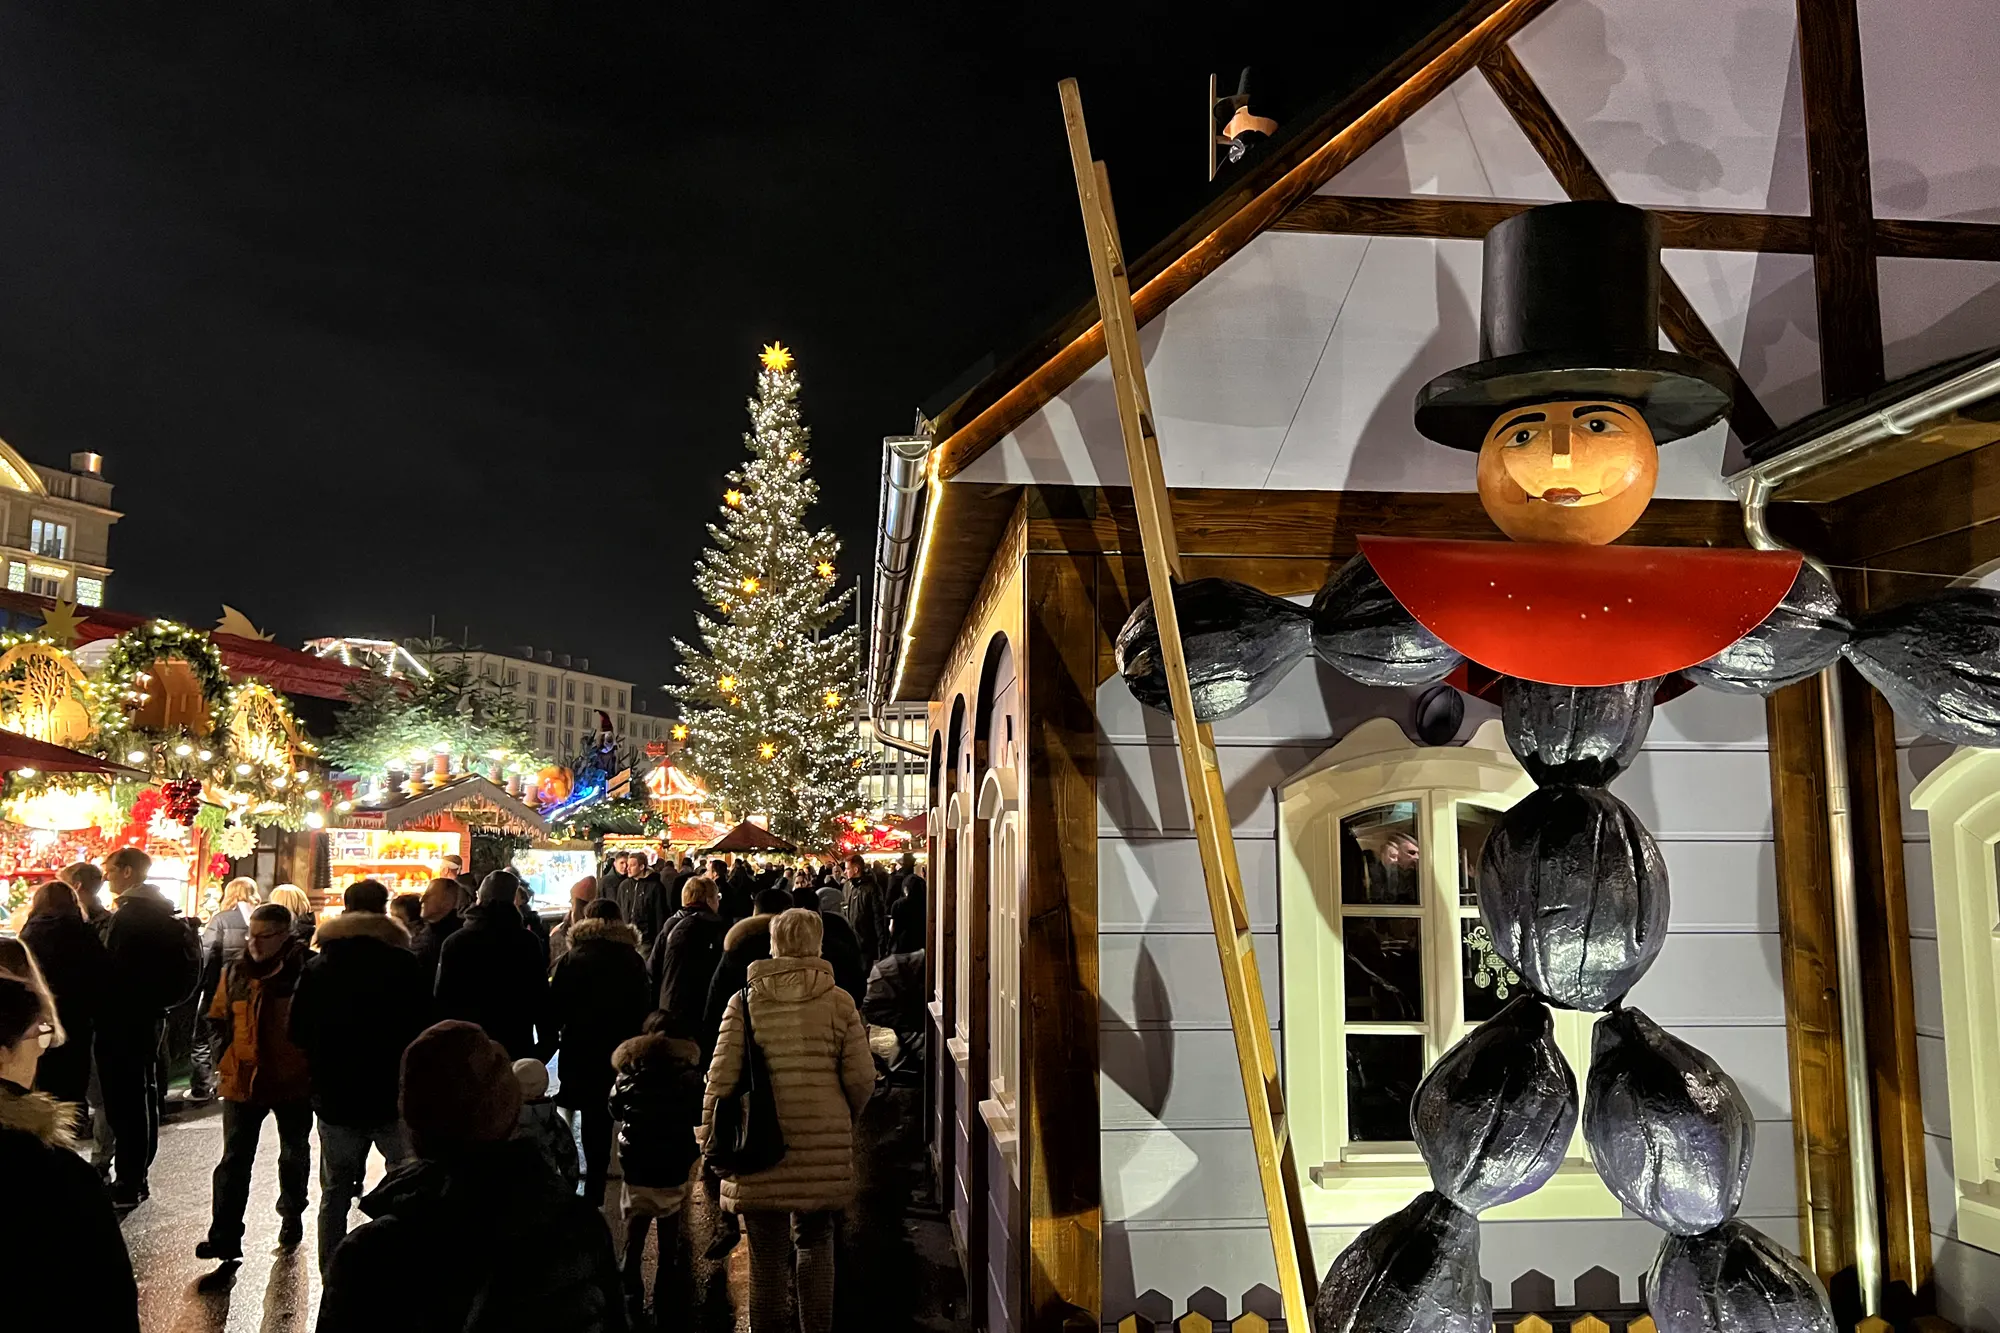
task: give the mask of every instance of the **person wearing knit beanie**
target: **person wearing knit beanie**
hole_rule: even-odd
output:
[[[403,1055],[401,1113],[415,1156],[388,1174],[360,1205],[371,1220],[341,1240],[326,1271],[315,1333],[379,1333],[385,1329],[559,1329],[566,1333],[630,1333],[620,1271],[604,1216],[558,1176],[535,1143],[515,1140],[523,1093],[506,1049],[475,1024],[445,1020],[420,1033]]]
[[[507,1051],[476,1024],[450,1019],[429,1027],[408,1046],[402,1061],[401,1112],[415,1154],[425,1158],[445,1157],[474,1145],[501,1142],[513,1137],[521,1112],[522,1092]]]

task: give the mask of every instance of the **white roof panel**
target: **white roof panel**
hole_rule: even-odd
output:
[[[2000,160],[1996,160],[1995,144],[2000,141],[2000,95],[1995,95],[1995,70],[2000,68],[2000,8],[1990,0],[1922,0],[1921,6],[1893,0],[1866,0],[1859,8],[1875,212],[1883,217],[2000,221]]]

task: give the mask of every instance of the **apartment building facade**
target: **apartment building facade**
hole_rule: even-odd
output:
[[[637,684],[591,671],[588,658],[524,646],[509,653],[472,650],[462,655],[471,670],[512,690],[526,706],[533,723],[536,741],[545,752],[566,760],[577,755],[598,729],[600,711],[608,718],[615,736],[635,750],[670,738],[671,723],[655,702],[641,698]]]
[[[71,454],[69,471],[32,463],[0,440],[0,563],[6,589],[91,606],[102,606],[111,569],[108,563],[108,529],[122,516],[111,507],[111,485],[102,478],[102,457],[89,451]]]

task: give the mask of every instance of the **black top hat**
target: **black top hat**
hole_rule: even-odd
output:
[[[1415,424],[1423,436],[1452,447],[1477,451],[1496,414],[1511,406],[1555,399],[1604,397],[1636,407],[1660,444],[1689,435],[1717,421],[1731,406],[1731,382],[1726,372],[1693,356],[1658,349],[1659,234],[1657,220],[1640,208],[1609,202],[1584,201],[1547,205],[1527,210],[1492,227],[1484,242],[1481,315],[1481,360],[1435,377],[1416,395]]]

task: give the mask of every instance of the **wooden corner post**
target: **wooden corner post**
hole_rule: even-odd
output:
[[[1310,1328],[1316,1277],[1282,1091],[1222,781],[1209,727],[1196,719],[1173,595],[1180,559],[1154,428],[1128,278],[1103,164],[1092,160],[1077,83],[1064,79],[1059,88],[1139,527],[1148,581],[1202,865],[1287,1323],[1299,1333]]]

